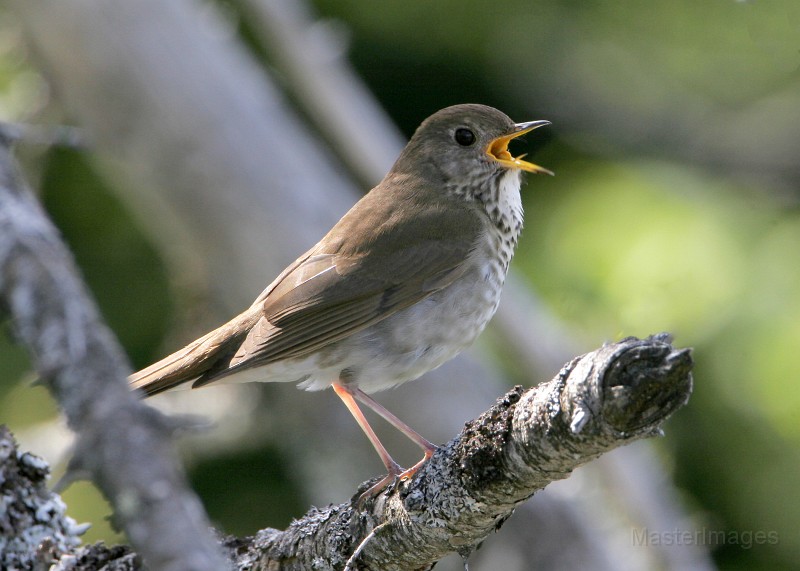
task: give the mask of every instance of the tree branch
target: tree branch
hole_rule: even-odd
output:
[[[525,391],[517,386],[480,417],[468,423],[460,435],[438,451],[415,476],[369,502],[364,511],[358,509],[358,496],[371,482],[362,485],[350,503],[312,511],[282,532],[269,529],[248,540],[234,542],[239,552],[238,569],[351,569],[410,570],[427,569],[453,550],[467,556],[512,514],[516,506],[550,483],[567,477],[574,469],[615,448],[641,438],[661,434],[661,423],[688,400],[692,387],[690,350],[673,350],[668,334],[641,340],[632,337],[572,360],[552,381]]]
[[[412,479],[399,482],[375,498],[359,503],[359,497],[375,480],[363,483],[349,503],[318,509],[314,508],[284,531],[265,529],[249,539],[230,538],[224,542],[239,570],[378,570],[393,571],[430,569],[437,560],[454,551],[466,557],[491,533],[499,529],[521,502],[554,481],[568,477],[574,469],[611,450],[642,438],[661,434],[661,424],[689,399],[692,387],[690,350],[675,350],[664,333],[644,340],[629,338],[570,361],[553,380],[525,391],[516,386],[476,420],[467,423],[461,434],[437,451]],[[130,550],[119,547],[115,555],[105,546],[89,546],[79,551],[88,562],[79,569],[90,571],[119,558],[119,565],[134,565]],[[75,525],[52,518],[56,531]],[[48,496],[43,501],[59,503]],[[24,465],[41,465],[39,460]]]
[[[0,307],[12,316],[14,331],[29,350],[40,377],[58,401],[72,429],[77,432],[77,443],[69,473],[88,473],[114,507],[118,521],[153,569],[218,571],[226,566],[210,535],[208,521],[196,496],[189,490],[169,438],[170,424],[162,415],[138,401],[128,389],[126,381],[130,368],[112,333],[106,328],[78,275],[72,257],[30,191],[24,185],[5,140],[0,140]]]

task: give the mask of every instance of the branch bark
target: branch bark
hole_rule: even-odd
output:
[[[359,502],[360,494],[375,481],[362,483],[349,503],[318,509],[314,508],[284,531],[265,529],[249,539],[228,538],[225,543],[239,570],[373,570],[396,571],[429,569],[445,555],[455,551],[466,557],[509,518],[517,506],[553,481],[568,477],[574,469],[615,448],[639,439],[661,434],[661,424],[688,400],[692,387],[690,350],[675,350],[664,333],[644,340],[629,338],[570,361],[553,380],[526,391],[516,386],[476,420],[467,423],[461,434],[437,451],[413,478],[399,482],[375,498]],[[104,566],[109,562],[96,554],[109,551],[103,546],[87,548]],[[116,553],[128,565],[136,561],[124,547]],[[100,569],[86,564],[80,570]]]
[[[60,237],[22,180],[6,143],[0,140],[0,307],[11,316],[15,333],[30,352],[41,379],[58,401],[71,427],[77,434],[77,444],[70,467],[71,475],[88,473],[114,507],[118,521],[153,569],[181,571],[187,569],[218,571],[226,566],[208,531],[209,523],[196,496],[190,491],[169,439],[170,421],[138,400],[127,388],[126,378],[131,370],[111,331],[103,324]]]
[[[369,502],[364,511],[358,508],[359,495],[372,481],[362,485],[350,503],[311,511],[284,531],[264,530],[252,539],[237,543],[238,550],[247,549],[237,560],[238,569],[327,570],[353,569],[394,571],[428,569],[441,558],[454,551],[465,557],[510,517],[516,507],[552,481],[566,478],[574,469],[615,448],[641,438],[661,434],[661,423],[688,400],[692,386],[691,370],[692,362],[689,350],[674,350],[669,343],[669,336],[664,334],[641,340],[631,337],[568,362],[554,380],[525,391],[517,386],[477,419],[467,423],[461,434],[439,450],[411,480],[398,482],[390,491]]]
[[[88,524],[78,524],[66,514],[66,506],[58,495],[48,490],[46,484],[49,474],[49,467],[46,461],[28,452],[20,452],[10,430],[0,424],[0,498],[3,508],[0,512],[0,569],[17,570],[30,569],[34,570],[47,569],[51,571],[79,571],[83,569],[102,569],[106,571],[132,571],[141,567],[141,560],[129,547],[121,546],[109,548],[102,544],[80,547],[80,536],[88,529]]]

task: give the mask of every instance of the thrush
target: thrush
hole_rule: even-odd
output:
[[[372,443],[389,474],[370,490],[374,494],[399,477],[411,476],[437,448],[368,395],[412,380],[450,360],[475,340],[497,309],[504,280],[522,228],[521,173],[553,173],[511,154],[507,145],[513,139],[549,123],[545,121],[514,123],[507,115],[489,106],[466,104],[445,108],[426,119],[418,128],[385,178],[351,208],[316,245],[287,267],[243,313],[176,352],[131,376],[129,385],[148,396],[177,388],[196,388],[214,384],[252,381],[297,383],[306,390],[334,389]],[[404,473],[379,440],[357,404],[369,407],[416,443],[425,452],[422,460]]]

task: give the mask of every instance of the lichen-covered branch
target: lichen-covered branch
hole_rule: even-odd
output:
[[[415,476],[359,508],[359,491],[350,503],[313,510],[284,531],[264,530],[252,539],[231,541],[231,547],[236,547],[239,569],[325,570],[362,569],[391,571],[427,569],[439,559],[454,551],[467,555],[510,516],[517,505],[553,481],[567,477],[577,467],[614,448],[647,436],[660,435],[662,422],[687,401],[692,387],[690,351],[673,349],[666,334],[642,340],[630,338],[578,358],[566,365],[554,380],[523,392],[519,386],[500,399],[494,407],[467,425],[460,435],[439,450]]]
[[[71,428],[77,433],[77,443],[70,469],[73,474],[84,473],[90,476],[114,506],[116,518],[152,569],[182,571],[186,569],[218,571],[226,565],[212,539],[207,518],[196,496],[190,491],[169,439],[170,422],[137,400],[127,387],[126,378],[131,369],[112,334],[103,323],[78,274],[71,256],[41,208],[20,177],[6,141],[0,139],[0,309],[10,316],[15,334],[31,353],[37,372],[58,401]]]
[[[48,490],[46,484],[50,468],[44,460],[28,452],[20,452],[13,437],[7,427],[0,425],[0,531],[0,569],[7,570],[47,569],[51,571],[80,571],[84,569],[102,569],[106,571],[132,571],[141,568],[141,559],[127,546],[108,547],[102,544],[80,547],[81,537],[89,524],[78,524],[66,514],[66,506],[58,495]]]
[[[499,529],[519,504],[553,481],[565,478],[576,468],[617,447],[645,437],[661,434],[661,424],[688,399],[692,386],[690,351],[673,349],[666,334],[642,340],[629,338],[573,360],[551,381],[526,391],[517,386],[477,419],[466,424],[462,433],[441,449],[409,480],[399,482],[377,497],[361,501],[361,494],[372,482],[363,483],[349,503],[312,510],[284,531],[267,529],[248,539],[230,538],[224,543],[238,570],[370,570],[393,571],[430,569],[435,562],[453,551],[467,556],[491,533]],[[75,542],[74,522],[64,521],[63,510],[42,521],[35,518],[44,505],[61,505],[57,497],[27,489],[39,490],[46,470],[38,459],[13,463],[24,468],[2,467],[4,490],[14,490],[17,473],[34,473],[31,484],[24,483],[11,497],[35,499],[19,511],[28,513],[14,524],[0,523],[18,536],[25,536],[24,522],[51,529],[61,557],[58,569],[89,571],[104,569],[140,569],[140,561],[126,548],[109,549],[101,544],[68,551]],[[31,557],[40,561],[43,553],[31,543]],[[7,454],[0,461],[26,456]],[[0,441],[9,439],[8,434],[0,431]],[[38,531],[37,542],[48,534]]]

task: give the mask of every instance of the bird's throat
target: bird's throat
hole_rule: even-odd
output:
[[[515,247],[523,224],[523,208],[520,194],[521,182],[520,170],[504,170],[490,180],[491,191],[484,194],[484,202],[487,213],[493,224],[504,238],[510,240]]]

